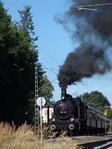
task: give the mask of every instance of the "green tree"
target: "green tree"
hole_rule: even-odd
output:
[[[35,65],[36,67],[37,65],[38,71],[38,96],[42,96],[46,98],[47,100],[51,100],[49,99],[53,97],[52,96],[53,87],[48,79],[46,75],[44,75],[45,73],[42,68],[42,65],[39,63],[38,58],[38,54],[37,45],[35,45],[35,42],[39,39],[37,38],[39,37],[35,36],[34,27],[32,19],[32,16],[30,10],[31,12],[31,7],[27,6],[25,6],[24,9],[25,10],[19,11],[20,17],[21,18],[20,22],[17,22],[16,24],[18,27],[23,36],[23,39],[27,39],[25,41],[28,41],[28,39],[30,44],[30,48],[33,52],[34,51],[36,50],[37,54],[37,61]],[[34,121],[34,112],[35,106],[34,108],[35,103],[34,96],[34,89],[33,87],[33,92],[31,91],[29,96],[28,99],[27,116],[27,121],[31,122],[33,118]],[[34,85],[34,76],[32,81],[33,83]],[[28,42],[24,42],[26,43]],[[31,81],[31,78],[30,79]]]
[[[38,50],[36,50],[37,46],[36,47],[35,42],[38,38],[39,37],[35,37],[33,24],[32,19],[32,17],[30,13],[30,7],[25,7],[25,10],[21,12],[21,17],[22,17],[20,22],[15,24],[11,22],[11,16],[7,14],[7,12],[4,7],[2,3],[0,3],[0,121],[6,121],[11,123],[13,120],[16,124],[20,124],[23,123],[26,119],[26,118],[31,120],[30,116],[32,115],[30,114],[29,113],[26,117],[26,112],[32,113],[34,116],[34,104],[35,74],[35,66],[39,67],[38,68],[39,82],[39,88],[41,84],[40,81],[42,77],[45,72],[43,70],[41,65],[38,61]]]
[[[96,91],[92,91],[91,93],[84,93],[81,97],[84,102],[93,107],[102,111],[103,113],[104,111],[106,106],[110,106],[110,103],[106,97],[100,92]]]
[[[45,97],[47,101],[51,101],[50,100],[53,96],[52,92],[54,89],[50,81],[49,81],[47,76],[46,75],[42,76],[42,77],[40,81],[39,95]]]
[[[37,62],[37,53],[31,43],[31,41],[27,33],[24,29],[23,31],[19,29],[18,29],[17,25],[16,25],[11,22],[11,18],[7,13],[7,12],[4,8],[2,3],[0,3],[0,85],[1,90],[0,95],[0,120],[5,121],[12,122],[13,120],[16,124],[20,124],[25,121],[25,113],[28,106],[28,98],[30,94],[34,89],[34,74],[35,62]]]
[[[17,28],[13,25],[11,21],[11,17],[7,14],[7,11],[3,8],[3,4],[1,2],[0,5],[0,120],[5,121],[12,122],[13,119],[16,122],[21,121],[24,119],[23,108],[22,106],[20,111],[20,109],[19,105],[21,104],[23,107],[24,103],[24,100],[21,100],[21,90],[20,92],[21,84],[20,82],[21,78],[20,74],[23,70],[24,69],[20,66],[18,66],[18,52],[19,48],[20,34]]]
[[[17,26],[12,23],[11,21],[11,17],[8,15],[6,10],[4,9],[2,4],[0,4],[0,55],[0,82],[1,86],[0,103],[0,120],[5,121],[11,122],[13,121],[17,124],[19,124],[25,121],[25,113],[27,108],[28,102],[28,97],[30,92],[34,90],[34,86],[33,82],[34,76],[34,69],[35,63],[37,60],[37,54],[36,52],[29,41],[29,37],[25,31],[20,31]]]
[[[25,6],[23,10],[19,11],[18,11],[20,15],[20,21],[18,22],[16,22],[16,26],[17,26],[20,32],[24,43],[22,44],[26,45],[26,49],[25,54],[27,54],[26,58],[27,57],[28,59],[31,55],[32,59],[31,60],[32,64],[30,65],[31,67],[31,69],[28,68],[28,70],[31,71],[27,73],[31,74],[28,79],[27,81],[31,83],[30,86],[30,90],[27,97],[27,101],[26,108],[25,117],[27,121],[27,122],[32,123],[33,123],[34,116],[35,110],[34,112],[35,108],[35,101],[34,97],[35,83],[35,73],[34,75],[35,70],[35,66],[37,66],[38,70],[38,75],[39,79],[38,79],[40,82],[40,78],[45,72],[43,70],[41,65],[38,61],[38,54],[37,45],[36,47],[35,43],[38,39],[38,37],[35,37],[33,21],[32,20],[32,16],[30,12],[31,8],[32,7],[26,6]],[[35,61],[32,61],[32,60],[34,57],[35,55]],[[27,75],[29,74],[25,74],[25,78],[26,76]],[[30,50],[30,54],[29,52]]]

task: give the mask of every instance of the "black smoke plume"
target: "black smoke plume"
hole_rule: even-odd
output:
[[[72,5],[71,6],[67,12],[66,11],[64,17],[60,19],[59,16],[55,18],[57,22],[63,24],[64,28],[66,28],[71,34],[74,42],[78,41],[80,45],[73,52],[69,53],[65,61],[65,62],[60,68],[58,76],[59,84],[61,88],[67,88],[67,85],[70,85],[75,82],[80,81],[84,78],[86,77],[90,77],[96,74],[101,74],[101,75],[108,71],[112,70],[111,62],[107,54],[110,48],[112,48],[112,0],[71,0]],[[86,6],[84,7],[88,9],[82,9],[81,10],[76,7],[80,5],[84,5]],[[104,4],[103,6],[97,6],[97,4]],[[87,6],[85,5],[94,5],[90,7],[85,7]],[[105,4],[109,3],[111,4],[109,5],[105,5]]]

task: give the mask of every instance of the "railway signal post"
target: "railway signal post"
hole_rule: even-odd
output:
[[[41,97],[37,98],[37,104],[40,108],[40,123],[41,137],[41,144],[43,139],[42,128],[42,105],[43,107],[46,103],[46,102],[45,98]]]

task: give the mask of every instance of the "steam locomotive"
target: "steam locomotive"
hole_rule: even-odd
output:
[[[62,99],[56,102],[54,106],[54,113],[52,118],[50,122],[50,129],[53,131],[59,131],[66,130],[72,135],[76,135],[83,134],[87,135],[88,134],[104,134],[108,131],[109,127],[109,119],[105,117],[103,113],[100,111],[92,107],[91,107],[83,102],[80,98],[74,98],[70,95],[65,93],[67,91],[63,91],[61,98],[63,98]]]

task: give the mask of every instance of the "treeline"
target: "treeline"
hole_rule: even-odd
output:
[[[100,110],[101,111],[105,114],[106,111],[107,115],[106,116],[111,119],[112,119],[112,112],[111,105],[108,99],[106,99],[108,98],[104,96],[101,92],[97,91],[93,91],[89,93],[88,92],[83,94],[84,95],[81,95],[79,96],[83,102],[90,106],[95,108],[96,109]]]
[[[45,72],[42,67],[41,63],[39,63],[38,57],[39,55],[38,48],[36,44],[37,39],[38,41],[38,36],[35,35],[34,27],[31,12],[30,14],[31,7],[27,6],[26,6],[22,9],[24,10],[18,11],[18,15],[20,15],[20,19],[17,23],[17,21],[13,22],[10,15],[8,13],[1,2],[0,3],[0,121],[6,121],[10,123],[14,122],[15,124],[19,125],[25,121],[27,120],[30,124],[34,122],[34,101],[35,79],[35,66],[37,66],[38,70],[38,78],[39,83],[38,85],[40,89],[38,91],[39,96],[44,96],[47,100],[51,99],[53,95],[52,96],[53,87],[52,85],[45,74]],[[42,87],[44,84],[44,88]],[[27,117],[26,115],[27,112]]]

